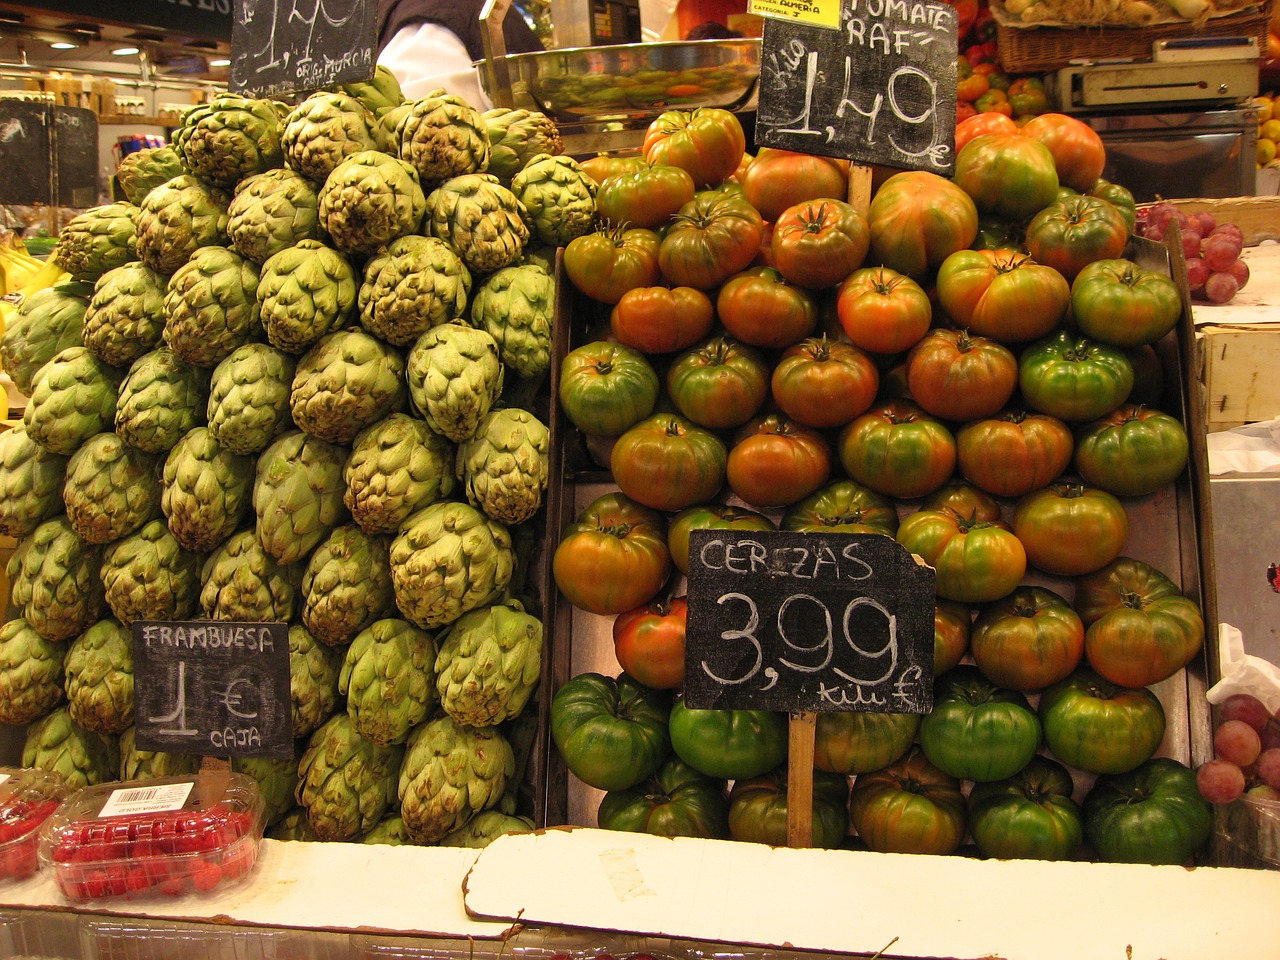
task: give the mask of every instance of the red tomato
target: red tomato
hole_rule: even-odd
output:
[[[771,388],[774,400],[787,415],[801,424],[819,428],[842,426],[866,411],[874,400],[879,386],[879,372],[867,355],[851,344],[825,337],[809,338],[787,349],[773,370]]]
[[[905,400],[892,400],[876,406],[846,426],[838,437],[839,456],[847,474],[859,483],[883,494],[902,499],[924,496],[940,488],[951,476],[955,465],[956,451],[954,437],[940,421],[930,416],[916,403]]]
[[[1053,158],[1060,182],[1081,193],[1087,193],[1102,175],[1105,164],[1105,147],[1099,134],[1090,126],[1077,118],[1059,113],[1043,113],[1027,121],[1020,129],[1022,135],[1037,140],[1048,148]]]
[[[610,466],[616,483],[623,493],[637,502],[658,510],[678,510],[713,498],[724,483],[727,451],[719,437],[675,414],[654,414],[625,431],[614,444],[610,456]]]
[[[825,198],[846,200],[848,192],[849,161],[776,148],[765,147],[759,151],[755,159],[739,177],[746,198],[768,222],[776,221],[784,210],[803,201]]]
[[[836,310],[841,328],[856,346],[874,353],[891,354],[910,349],[927,333],[931,324],[932,310],[929,296],[915,280],[888,267],[864,267],[849,275],[840,285],[836,298]]]
[[[742,196],[714,191],[703,191],[682,207],[674,217],[660,243],[658,259],[662,275],[670,284],[689,286],[711,291],[732,275],[747,268],[754,260],[761,246],[764,230],[762,217]]]
[[[612,628],[615,655],[623,670],[643,685],[656,689],[673,689],[682,685],[684,678],[684,663],[687,608],[687,598],[680,597],[667,601],[656,601],[618,615],[615,619]]]
[[[972,198],[953,181],[926,171],[904,171],[887,178],[875,192],[869,207],[869,226],[872,260],[904,274],[919,277],[936,267],[952,252],[970,247],[978,233],[978,212]]]
[[[994,340],[970,334],[963,330],[935,329],[925,336],[911,351],[907,360],[907,381],[910,394],[925,411],[940,418],[962,422],[995,414],[1010,400],[1018,384],[1018,359],[1010,350]]]
[[[820,488],[830,476],[832,457],[830,447],[820,433],[778,414],[768,414],[747,424],[738,434],[736,442],[728,454],[727,477],[730,488],[743,502],[756,507],[782,507],[797,502]]]
[[[714,308],[707,294],[695,288],[684,286],[670,288],[663,286],[646,286],[627,291],[619,299],[609,315],[613,336],[619,342],[643,353],[660,354],[688,348],[707,337],[714,325]]]
[[[785,280],[777,270],[769,267],[753,267],[728,278],[719,290],[716,300],[716,311],[722,324],[737,339],[752,345],[770,348],[786,348],[802,340],[814,331],[818,317],[818,307],[810,292]]]
[[[1071,301],[1071,287],[1057,270],[1037,263],[1024,254],[1012,249],[958,251],[948,257],[939,268],[936,280],[938,300],[955,324],[979,335],[1008,343],[1026,342],[1044,336],[1056,327],[1066,314]]]
[[[970,647],[974,661],[985,677],[999,687],[1027,692],[1041,689],[1070,675],[1083,658],[1085,630],[1081,619],[1064,597],[1044,587],[1026,585],[1019,587],[1010,595],[987,606],[979,614],[973,626]]]
[[[771,240],[771,251],[775,268],[789,281],[803,287],[817,289],[836,285],[861,266],[869,247],[869,233],[865,219],[852,205],[841,200],[825,200],[806,201],[788,208],[780,215],[774,225]]]
[[[642,148],[645,159],[651,163],[666,163],[683,168],[692,176],[698,188],[715,186],[726,180],[737,170],[746,149],[745,133],[736,115],[730,111],[718,108],[697,108],[691,112],[672,110],[662,113],[651,122],[646,130]]]
[[[1011,118],[1001,113],[988,112],[990,113],[975,113],[957,123],[954,136],[956,153],[960,151],[970,140],[977,136],[988,133],[1017,133],[1017,126]]]
[[[584,508],[576,522],[565,529],[553,559],[553,575],[559,589],[574,606],[601,615],[616,614],[649,602],[663,586],[670,572],[671,560],[666,541],[666,523],[661,515],[616,492],[603,495]]]
[[[661,241],[657,234],[647,229],[610,226],[571,240],[564,250],[563,259],[565,271],[575,288],[592,299],[615,305],[628,290],[650,286],[658,282],[660,275],[658,256]]]
[[[997,496],[1018,496],[1043,487],[1058,477],[1070,465],[1073,448],[1073,433],[1064,422],[1052,416],[1019,410],[1008,410],[994,417],[973,420],[963,425],[956,434],[958,463],[961,474],[977,487]]]

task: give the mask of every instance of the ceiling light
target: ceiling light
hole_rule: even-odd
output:
[[[78,44],[67,41],[52,41],[49,45],[52,49],[63,50],[78,49]]]
[[[215,67],[228,67],[231,63],[230,59],[221,58],[219,59],[214,59],[210,61],[210,66]]]
[[[140,52],[138,47],[130,46],[123,46],[111,50],[111,54],[118,56],[126,56],[135,55]]]

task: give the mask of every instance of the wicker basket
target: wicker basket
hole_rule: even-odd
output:
[[[1267,0],[1260,6],[1225,16],[1211,18],[1199,29],[1188,23],[1159,23],[1142,27],[1110,26],[1065,28],[1061,27],[1016,25],[997,3],[992,5],[997,31],[997,40],[1004,69],[1011,73],[1039,73],[1068,67],[1072,61],[1132,58],[1136,60],[1151,60],[1154,40],[1192,37],[1217,38],[1242,36],[1256,38],[1260,49],[1265,51],[1272,0]]]

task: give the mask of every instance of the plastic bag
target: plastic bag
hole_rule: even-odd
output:
[[[1206,699],[1212,704],[1220,704],[1229,696],[1239,693],[1251,694],[1261,701],[1274,716],[1280,709],[1280,667],[1262,658],[1244,653],[1243,635],[1239,629],[1227,623],[1219,623],[1219,658],[1221,679],[1206,691]]]
[[[1206,440],[1209,473],[1212,477],[1235,474],[1265,474],[1280,473],[1280,418],[1242,425],[1225,431],[1208,433]]]

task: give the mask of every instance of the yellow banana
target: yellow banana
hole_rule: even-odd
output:
[[[71,274],[65,271],[52,259],[44,264],[19,288],[19,292],[24,299],[38,291],[65,281],[71,279]]]

